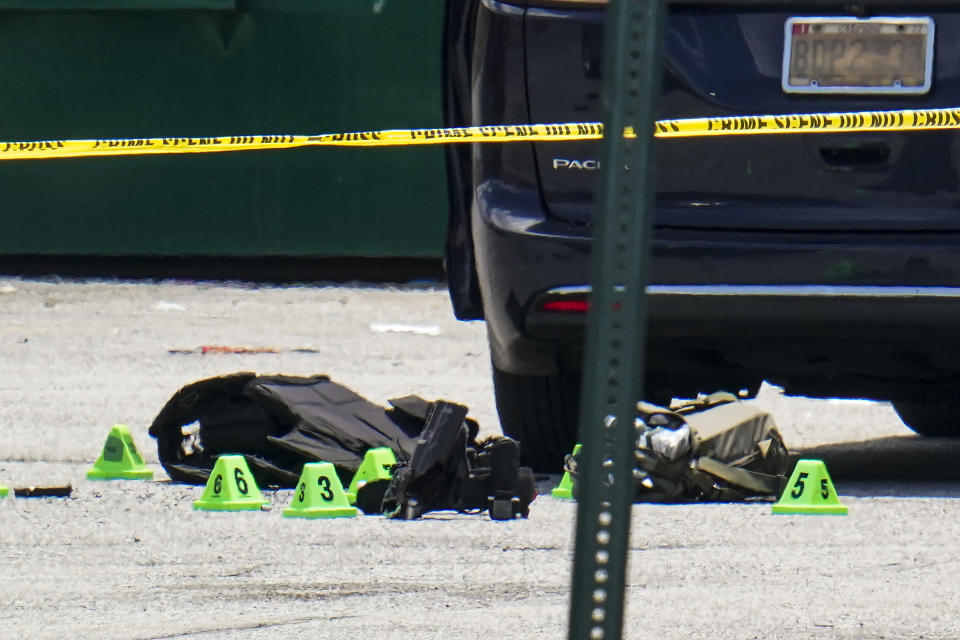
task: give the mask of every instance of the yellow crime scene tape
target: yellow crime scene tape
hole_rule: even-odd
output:
[[[594,122],[522,125],[480,126],[427,129],[402,129],[311,135],[262,135],[174,138],[149,138],[34,141],[30,142],[0,142],[0,160],[13,160],[103,156],[225,152],[317,146],[358,147],[400,146],[484,142],[596,140],[603,137],[603,124]],[[654,137],[664,138],[805,133],[930,130],[960,129],[960,108],[936,109],[716,117],[660,120],[655,122]],[[627,137],[635,137],[634,131],[628,127],[623,134]]]

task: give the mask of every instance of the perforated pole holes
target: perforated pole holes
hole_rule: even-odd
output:
[[[633,495],[636,404],[641,395],[644,352],[644,293],[653,176],[651,163],[655,100],[660,88],[663,0],[615,0],[607,7],[604,62],[604,130],[627,135],[605,135],[602,147],[598,212],[594,227],[593,282],[584,369],[584,399],[580,416],[583,468],[578,513],[570,628],[570,639],[608,640],[621,637],[630,513]]]

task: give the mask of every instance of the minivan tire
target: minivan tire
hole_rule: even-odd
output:
[[[523,465],[532,467],[534,471],[554,473],[562,470],[564,457],[571,452],[576,441],[579,410],[581,376],[579,372],[563,372],[556,375],[532,376],[507,373],[493,367],[493,378],[496,403],[503,433],[521,443],[521,460]]]

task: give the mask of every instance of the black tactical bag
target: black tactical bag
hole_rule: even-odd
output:
[[[322,375],[309,377],[261,376],[244,372],[199,381],[183,387],[164,406],[149,429],[150,435],[157,439],[159,460],[172,480],[194,484],[204,484],[218,456],[224,454],[244,454],[259,484],[285,487],[295,487],[304,462],[326,461],[334,464],[342,478],[348,481],[359,466],[367,448],[390,447],[398,457],[409,457],[415,447],[412,439],[423,427],[423,416],[429,403],[418,398],[402,398],[391,401],[392,408],[388,410],[369,402],[351,390]]]
[[[465,419],[467,408],[461,405],[439,401],[432,405],[425,426],[410,460],[398,464],[383,501],[383,511],[395,519],[417,519],[426,511],[451,510],[462,512],[487,511],[493,520],[507,520],[517,517],[527,517],[529,504],[536,498],[534,478],[530,467],[520,467],[520,443],[507,437],[492,438],[480,443],[476,442],[476,431]]]
[[[519,442],[499,437],[481,445],[475,442],[479,425],[467,416],[467,407],[442,401],[430,402],[413,395],[389,400],[389,410],[374,404],[327,377],[261,376],[245,372],[198,381],[182,388],[167,402],[148,430],[157,441],[159,460],[174,481],[196,484],[206,483],[218,455],[242,453],[260,486],[295,487],[304,463],[320,461],[332,462],[346,487],[369,448],[390,447],[398,461],[391,487],[371,483],[358,494],[358,504],[366,513],[381,513],[386,509],[410,519],[430,510],[449,509],[464,511],[490,508],[491,516],[527,515],[527,506],[534,496],[532,473],[519,467]],[[390,487],[389,503],[381,502]],[[512,507],[507,515],[503,500]]]
[[[749,499],[778,497],[783,491],[791,463],[789,454],[770,414],[728,393],[719,392],[669,409],[639,402],[634,455],[635,502],[741,501]],[[578,485],[578,457],[583,454],[582,448],[578,456],[567,456],[565,467],[572,477],[574,496]]]

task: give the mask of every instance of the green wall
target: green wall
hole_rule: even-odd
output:
[[[389,128],[440,127],[442,0],[0,0],[0,141],[67,138],[182,137],[285,133],[303,134]],[[0,254],[387,256],[440,256],[447,210],[442,147],[351,149],[317,148],[209,154],[0,162]]]

